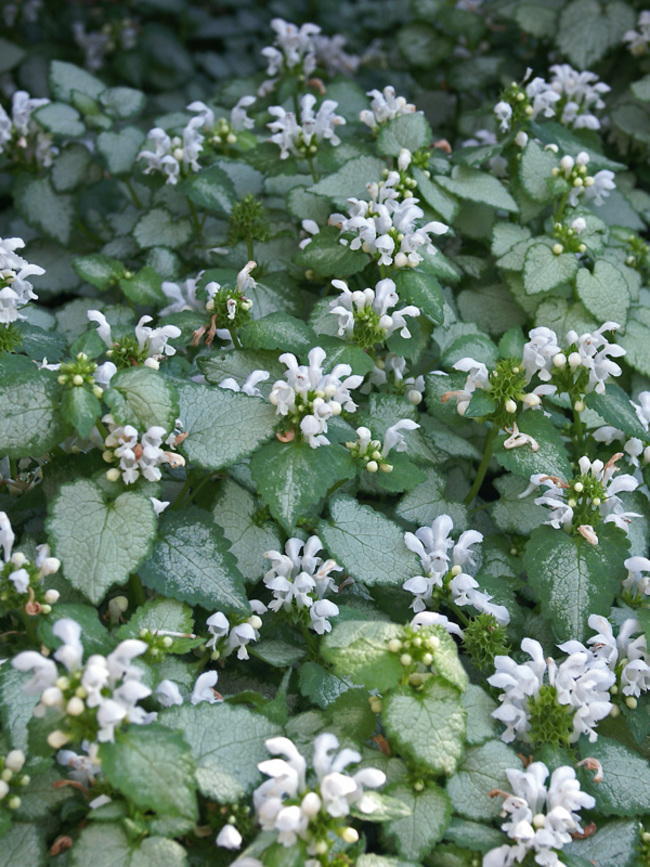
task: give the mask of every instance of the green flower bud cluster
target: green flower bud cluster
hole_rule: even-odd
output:
[[[51,613],[52,607],[59,599],[59,592],[53,589],[44,589],[42,578],[59,570],[60,562],[56,558],[46,557],[38,564],[28,559],[20,552],[16,552],[0,570],[0,613],[19,612],[30,616],[47,615]]]
[[[566,494],[566,501],[573,511],[572,527],[575,529],[585,524],[595,528],[602,520],[599,506],[608,499],[606,486],[591,473],[574,477],[569,484]]]
[[[380,440],[370,439],[371,434],[368,428],[360,428],[356,430],[360,438],[355,442],[346,442],[345,445],[350,452],[353,458],[362,461],[366,470],[373,475],[379,471],[386,473],[392,473],[393,467],[382,454],[382,444]],[[367,431],[367,437],[363,436]]]
[[[501,428],[511,424],[513,417],[518,412],[518,404],[522,403],[528,407],[538,406],[541,402],[539,397],[535,394],[526,392],[526,374],[515,359],[510,358],[499,360],[494,369],[489,374],[489,394],[497,406],[494,420]]]
[[[495,656],[508,654],[510,650],[506,640],[506,630],[504,626],[500,625],[491,613],[481,613],[470,621],[463,631],[463,646],[479,669],[486,671],[493,669]]]
[[[228,245],[234,245],[240,242],[258,241],[262,242],[268,240],[271,234],[267,212],[261,202],[257,200],[253,194],[248,194],[234,204],[228,226],[227,241]]]
[[[25,754],[20,750],[12,750],[5,756],[0,756],[0,808],[5,807],[12,811],[17,810],[21,804],[20,791],[30,783],[30,776],[21,772],[25,762]]]
[[[146,347],[141,348],[135,335],[128,334],[123,337],[110,349],[106,350],[106,356],[115,364],[118,371],[145,364],[148,358],[148,352]]]
[[[71,388],[89,386],[95,397],[100,398],[103,393],[103,389],[95,383],[93,375],[97,368],[97,364],[93,361],[84,352],[79,352],[72,361],[62,362],[60,368],[60,373],[58,377],[59,384]],[[108,354],[113,351],[111,349]]]
[[[567,225],[559,222],[555,222],[550,236],[557,241],[552,248],[553,254],[558,255],[564,253],[585,254],[587,247],[580,239],[581,226],[584,226],[584,220],[579,222],[580,218],[572,221],[571,225]]]
[[[537,695],[528,698],[528,712],[530,727],[528,736],[532,744],[548,744],[556,746],[568,746],[573,732],[573,721],[575,710],[570,704],[563,705],[558,702],[556,687],[544,683],[539,689]]]
[[[149,648],[145,653],[143,658],[148,662],[155,663],[162,661],[173,646],[173,638],[169,635],[160,634],[147,628],[143,628],[138,635],[139,639],[148,644]]]
[[[390,652],[399,656],[400,662],[404,669],[403,682],[420,689],[432,675],[431,669],[435,666],[435,656],[441,645],[440,630],[444,631],[443,627],[433,626],[423,626],[417,629],[409,625],[404,628],[400,637],[389,639],[388,648]]]
[[[16,327],[14,323],[8,323],[4,327],[0,327],[0,355],[4,353],[12,353],[22,344],[22,334],[20,329]],[[0,281],[0,288],[5,285],[4,281]]]
[[[627,255],[625,261],[626,265],[640,272],[646,271],[650,265],[649,258],[650,249],[647,243],[637,235],[630,234],[627,238],[626,247]]]

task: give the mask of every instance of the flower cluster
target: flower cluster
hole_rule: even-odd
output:
[[[556,332],[543,326],[532,329],[529,333],[529,339],[523,348],[521,367],[525,372],[528,383],[536,374],[545,385],[534,390],[539,394],[568,393],[577,412],[584,409],[583,396],[593,391],[599,394],[605,394],[605,384],[610,376],[621,376],[621,367],[611,359],[625,356],[625,349],[605,339],[604,332],[616,330],[620,326],[613,322],[606,322],[594,332],[586,332],[581,335],[572,330],[567,332],[563,347],[559,346]]]
[[[147,159],[147,165],[143,170],[144,174],[159,172],[166,175],[166,183],[174,185],[185,175],[200,170],[199,157],[203,149],[204,136],[200,133],[201,117],[191,120],[184,128],[181,136],[170,137],[166,131],[159,127],[155,127],[148,132],[147,141],[149,148],[141,151],[137,154],[137,159]]]
[[[251,260],[238,272],[235,286],[224,286],[214,281],[208,282],[202,291],[208,297],[203,307],[210,317],[209,325],[203,325],[194,332],[192,345],[198,345],[205,334],[206,345],[211,346],[215,337],[229,341],[237,328],[247,323],[250,319],[253,303],[245,294],[256,286],[255,280],[250,275],[257,265],[255,261]],[[194,298],[194,306],[200,309],[202,302],[196,298],[196,280],[188,287]]]
[[[52,144],[52,136],[44,132],[31,115],[34,111],[48,104],[51,100],[31,98],[26,91],[16,91],[13,95],[11,117],[1,105],[0,108],[0,154],[5,152],[14,159],[29,162],[34,162],[38,168],[49,168],[58,151]]]
[[[590,628],[596,632],[587,642],[595,658],[604,660],[609,668],[616,675],[616,682],[611,688],[612,696],[619,692],[624,696],[627,707],[634,709],[637,704],[636,700],[642,693],[650,690],[650,657],[647,646],[646,637],[638,620],[634,618],[628,618],[620,625],[618,636],[614,635],[612,626],[606,617],[591,614],[588,621]],[[569,641],[562,647],[571,653],[589,652],[581,642]]]
[[[373,439],[371,431],[365,427],[356,428],[357,441],[345,444],[355,459],[362,461],[366,470],[371,473],[381,472],[390,473],[394,468],[388,461],[389,452],[393,449],[398,452],[403,452],[408,447],[400,430],[413,430],[419,428],[419,424],[409,419],[402,419],[385,430],[383,446],[381,440]]]
[[[131,19],[125,18],[105,24],[100,30],[87,32],[83,21],[75,21],[71,24],[75,42],[85,53],[85,68],[94,73],[102,68],[106,57],[114,52],[118,47],[125,51],[131,50],[136,46],[139,26]]]
[[[104,443],[103,459],[108,463],[119,462],[119,469],[114,467],[107,471],[106,475],[109,481],[117,481],[121,475],[123,482],[128,485],[136,482],[141,475],[149,481],[159,481],[162,475],[160,467],[164,463],[175,469],[186,464],[183,456],[171,450],[180,444],[185,437],[181,434],[178,419],[176,428],[169,436],[163,427],[151,426],[142,436],[133,425],[118,425],[111,415],[105,415],[102,420],[110,428]],[[164,443],[168,449],[160,448]]]
[[[501,428],[517,413],[519,402],[524,409],[540,407],[540,394],[548,393],[543,385],[528,392],[525,372],[519,364],[511,359],[503,359],[497,362],[494,370],[489,371],[484,363],[466,356],[454,364],[454,369],[467,373],[467,379],[463,389],[444,393],[441,399],[444,404],[453,397],[456,401],[458,415],[464,416],[477,389],[484,392],[491,398],[494,420]]]
[[[650,559],[639,556],[635,556],[624,560],[624,566],[629,571],[622,583],[624,600],[633,606],[637,606],[643,601],[645,596],[650,596],[650,574],[643,573],[650,573]]]
[[[152,694],[152,690],[142,683],[143,670],[132,663],[133,659],[143,654],[149,648],[145,642],[133,639],[123,640],[107,658],[97,654],[90,656],[84,665],[80,624],[69,618],[62,618],[54,624],[52,631],[63,643],[54,653],[52,659],[34,651],[25,651],[16,655],[12,661],[13,667],[22,672],[32,671],[35,675],[24,687],[25,694],[41,696],[34,710],[34,716],[42,717],[50,707],[59,711],[59,728],[50,733],[47,740],[51,747],[59,749],[69,742],[77,743],[87,739],[88,743],[114,741],[115,728],[127,722],[142,725],[148,724],[156,718],[156,713],[146,713],[137,703]],[[65,667],[66,674],[62,675],[56,661]]]
[[[517,127],[537,118],[541,114],[547,118],[556,117],[565,127],[578,129],[583,128],[595,130],[600,129],[600,121],[592,111],[606,107],[601,97],[611,89],[607,84],[599,81],[597,75],[589,71],[579,72],[567,64],[557,64],[550,67],[551,77],[550,83],[540,76],[528,81],[533,71],[528,69],[521,85],[513,82],[503,95],[502,99],[495,107],[494,111],[501,132],[506,133],[513,127]]]
[[[582,150],[574,157],[565,154],[560,160],[559,166],[554,167],[551,171],[552,176],[564,179],[569,183],[571,188],[568,197],[568,204],[572,207],[576,207],[580,199],[587,201],[592,200],[596,206],[602,205],[605,199],[616,186],[613,172],[604,168],[593,175],[588,174],[589,155]],[[557,255],[563,251],[554,247],[554,251]]]
[[[628,437],[623,431],[611,426],[606,425],[597,429],[593,432],[594,439],[598,442],[610,444],[615,440],[624,441],[623,451],[632,466],[638,468],[641,462],[645,464],[650,463],[650,446],[647,438],[641,439],[637,437]],[[647,432],[650,427],[650,392],[646,391],[640,393],[638,397],[639,403],[630,400],[631,406],[635,409],[636,415]]]
[[[441,602],[449,602],[457,606],[471,606],[480,612],[492,615],[499,624],[509,623],[509,613],[505,607],[491,603],[492,596],[480,590],[477,580],[464,570],[475,565],[477,554],[470,547],[483,541],[483,535],[475,530],[468,530],[462,533],[456,543],[450,535],[454,521],[447,515],[440,515],[432,523],[431,527],[421,527],[415,533],[407,532],[404,537],[406,546],[420,557],[423,573],[407,580],[402,587],[416,597],[410,607],[416,612],[424,611],[428,607],[436,607]]]
[[[331,312],[338,316],[338,334],[352,339],[363,348],[372,348],[378,343],[384,343],[397,329],[403,338],[411,337],[405,317],[418,317],[421,311],[412,304],[399,310],[392,310],[400,301],[394,281],[388,277],[376,283],[375,289],[368,288],[351,292],[344,280],[333,280],[331,285],[340,290],[341,295],[330,302]]]
[[[367,96],[372,97],[369,110],[362,110],[359,115],[359,119],[376,133],[381,125],[385,124],[396,117],[417,111],[415,105],[408,103],[404,96],[396,96],[395,89],[389,85],[381,91],[374,89],[368,92]]]
[[[363,376],[352,375],[349,364],[337,364],[330,373],[324,373],[323,369],[326,353],[321,347],[314,347],[308,354],[309,365],[299,365],[295,356],[290,353],[283,353],[278,359],[287,366],[286,380],[276,380],[268,400],[277,408],[276,412],[287,419],[289,429],[295,431],[297,427],[312,448],[330,444],[326,436],[328,419],[341,414],[342,409],[354,413],[356,406],[349,392],[362,384]]]
[[[60,568],[60,561],[51,555],[49,545],[43,544],[36,546],[36,558],[32,561],[21,552],[13,552],[15,537],[9,517],[5,512],[0,511],[0,545],[3,555],[0,565],[0,610],[8,611],[15,610],[24,610],[27,615],[49,614],[52,606],[59,598],[59,592],[52,588],[47,589],[43,587],[43,580],[48,576],[56,574]]]
[[[30,783],[30,775],[22,773],[26,758],[22,750],[16,749],[11,751],[4,756],[0,756],[0,807],[5,806],[12,811],[17,810],[21,804],[20,791]]]
[[[568,766],[562,766],[553,771],[548,788],[544,785],[550,771],[543,762],[534,762],[524,770],[506,769],[506,774],[512,789],[512,793],[498,791],[493,794],[505,797],[501,814],[508,817],[501,827],[514,842],[491,850],[483,858],[483,867],[507,867],[516,863],[521,863],[529,852],[534,853],[534,862],[545,867],[562,867],[556,852],[572,841],[572,835],[582,832],[578,810],[594,808],[596,801],[592,796],[581,791],[574,769]]]
[[[647,53],[650,42],[650,11],[644,10],[639,13],[637,24],[638,30],[630,30],[625,32],[621,40],[627,44],[628,49],[632,55],[639,56]]]
[[[157,328],[151,328],[147,323],[152,322],[152,317],[147,315],[141,317],[134,330],[134,336],[126,335],[118,340],[114,340],[111,327],[103,313],[97,310],[87,310],[87,316],[89,320],[98,324],[97,333],[108,349],[106,354],[111,360],[113,367],[111,374],[105,368],[103,382],[110,381],[111,375],[117,370],[141,364],[158,370],[160,361],[166,356],[175,355],[176,349],[168,343],[169,339],[178,338],[181,334],[181,329],[174,325],[167,325]]]
[[[322,35],[320,27],[312,23],[306,23],[299,27],[280,18],[273,18],[270,23],[275,33],[274,45],[265,47],[261,52],[268,64],[266,72],[271,78],[264,81],[257,93],[261,96],[272,91],[281,75],[296,76],[301,83],[310,78],[317,66],[323,67],[331,76],[340,73],[349,74],[355,72],[360,62],[359,58],[344,51],[345,39],[341,34],[330,37]]]
[[[323,141],[328,141],[334,146],[340,145],[340,140],[336,133],[336,127],[345,124],[345,118],[334,113],[338,103],[331,100],[324,100],[315,115],[313,110],[317,100],[313,94],[304,94],[300,102],[300,124],[294,112],[288,112],[281,106],[270,106],[268,112],[278,119],[266,124],[273,134],[269,140],[280,147],[280,158],[284,160],[291,155],[301,158],[311,159],[316,153]]]
[[[193,128],[198,128],[213,147],[221,148],[237,143],[237,133],[254,127],[254,120],[248,116],[247,109],[256,101],[256,97],[249,95],[241,97],[231,110],[229,120],[222,116],[216,121],[214,112],[210,107],[201,101],[195,101],[187,106],[187,110],[197,113],[197,117],[189,121]]]
[[[431,221],[420,227],[415,225],[425,214],[418,205],[419,199],[411,195],[403,198],[398,186],[403,182],[400,173],[392,170],[383,182],[367,184],[370,201],[351,198],[347,200],[350,206],[349,215],[334,213],[330,215],[328,223],[335,226],[343,233],[349,233],[353,238],[341,238],[341,243],[353,250],[361,249],[377,260],[379,265],[393,265],[397,268],[416,267],[423,259],[422,253],[433,255],[437,252],[430,235],[444,235],[448,230],[448,226],[438,221]]]
[[[346,818],[352,810],[369,816],[376,808],[376,804],[364,791],[364,787],[374,789],[384,784],[386,777],[382,771],[372,768],[364,768],[351,775],[344,771],[348,766],[361,760],[361,756],[356,750],[345,748],[333,754],[339,747],[339,741],[333,734],[324,733],[315,738],[312,765],[315,777],[312,784],[308,785],[306,761],[291,740],[284,737],[271,738],[264,743],[271,755],[284,757],[261,762],[258,767],[269,779],[254,791],[253,798],[258,820],[263,830],[277,832],[277,842],[289,847],[301,840],[306,845],[306,853],[312,857],[304,861],[305,867],[319,867],[338,835],[346,843],[355,843],[359,838],[355,829],[347,825]]]
[[[287,612],[299,620],[303,612],[309,612],[309,627],[319,634],[331,631],[329,619],[339,614],[338,606],[324,597],[329,593],[338,591],[330,572],[342,570],[332,558],[324,561],[318,555],[323,546],[317,536],[312,536],[305,542],[298,538],[290,538],[285,545],[285,553],[273,550],[268,551],[263,555],[271,561],[272,566],[264,575],[264,585],[273,592],[273,599],[268,606],[270,610]]]
[[[569,533],[577,532],[593,545],[598,545],[598,538],[594,528],[600,523],[612,523],[627,533],[631,519],[641,516],[633,512],[626,512],[618,493],[635,491],[639,483],[632,475],[624,474],[614,479],[613,475],[617,471],[616,462],[622,457],[622,453],[617,453],[605,464],[600,460],[590,461],[586,455],[579,459],[579,474],[568,483],[557,477],[541,473],[532,475],[527,489],[519,496],[524,497],[541,487],[547,488],[546,492],[534,500],[536,504],[551,508],[551,517],[545,523]]]
[[[24,247],[26,242],[19,238],[0,239],[0,323],[7,327],[17,320],[26,318],[19,310],[29,302],[37,298],[32,285],[26,278],[33,275],[41,275],[45,273],[44,269],[36,265],[29,264],[19,255],[15,251]]]
[[[552,657],[545,660],[541,643],[526,637],[521,643],[521,650],[530,656],[530,661],[519,664],[508,656],[495,656],[495,674],[488,678],[488,683],[504,692],[499,696],[500,706],[491,714],[506,726],[501,738],[508,743],[516,739],[533,744],[551,743],[557,745],[575,743],[582,734],[587,734],[591,743],[597,739],[595,727],[598,722],[610,714],[613,706],[610,700],[609,690],[616,683],[616,677],[605,659],[571,641],[557,646],[569,654],[559,665]]]
[[[208,631],[211,637],[206,643],[205,648],[211,650],[211,656],[213,660],[222,659],[228,656],[236,650],[238,659],[244,660],[249,658],[247,646],[251,641],[257,641],[259,637],[259,631],[262,625],[261,615],[267,611],[267,607],[259,600],[249,600],[253,614],[245,618],[234,615],[227,616],[221,612],[216,612],[207,619]]]
[[[365,391],[374,385],[380,387],[386,385],[391,386],[398,394],[405,394],[410,403],[418,406],[422,401],[425,388],[424,376],[420,375],[416,377],[410,376],[405,377],[406,365],[406,359],[393,353],[388,352],[384,357],[375,358],[375,368],[368,376],[368,384],[360,390]]]

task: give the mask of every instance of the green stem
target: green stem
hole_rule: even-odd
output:
[[[486,438],[483,456],[480,464],[473,484],[469,492],[464,501],[466,505],[470,504],[477,494],[485,477],[490,460],[492,456],[492,450],[493,442],[499,429],[493,424]]]
[[[574,409],[573,412],[573,426],[572,424],[574,435],[572,438],[577,448],[578,454],[581,455],[584,453],[584,431],[580,413]]]
[[[249,261],[254,260],[254,247],[252,238],[248,237],[246,240],[248,259]]]
[[[130,180],[126,178],[125,183],[133,200],[134,205],[140,210],[143,208],[142,204]]]
[[[314,183],[317,183],[318,179],[316,174],[311,155],[307,154],[306,157]]]
[[[229,332],[235,348],[238,349],[242,349],[243,347],[241,342],[234,328],[228,328]]]
[[[101,420],[97,419],[95,425],[104,440],[108,437],[108,431],[107,429]]]
[[[201,226],[195,206],[191,199],[187,198],[187,200],[192,220],[196,233],[200,235],[201,233]]]
[[[454,613],[457,619],[461,622],[464,627],[468,626],[470,622],[470,618],[461,610],[461,608],[450,601],[447,601],[447,605]]]
[[[36,619],[31,617],[23,611],[21,611],[21,617],[26,633],[27,637],[32,645],[38,646],[39,644],[36,629]]]
[[[348,481],[350,480],[346,478],[338,481],[332,486],[330,488],[327,492],[326,497],[328,497],[339,488]]]
[[[144,605],[146,601],[146,594],[140,578],[136,573],[130,575],[129,584],[129,588],[135,600],[138,605]]]
[[[191,491],[189,497],[186,498],[183,504],[184,507],[189,504],[196,496],[203,487],[209,482],[212,477],[211,473],[206,474]]]
[[[189,477],[187,477],[171,509],[173,511],[178,510],[182,503],[186,493],[192,483]]]

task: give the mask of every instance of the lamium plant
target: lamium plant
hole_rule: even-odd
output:
[[[223,867],[639,867],[650,863],[650,334],[648,137],[650,10],[631,0],[556,0],[552,4],[457,0],[202,3],[122,0],[108,4],[11,0],[0,11],[0,550],[0,866]]]

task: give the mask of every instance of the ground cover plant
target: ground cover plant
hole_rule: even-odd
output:
[[[170,865],[437,867],[540,865],[635,867],[650,864],[650,579],[648,497],[650,446],[649,190],[650,12],[641,4],[593,0],[270,3],[163,0],[97,4],[18,0],[3,5],[0,45],[0,677],[0,865]]]

